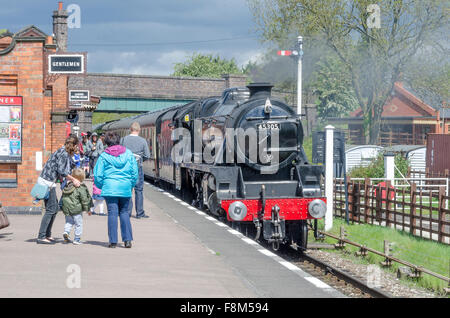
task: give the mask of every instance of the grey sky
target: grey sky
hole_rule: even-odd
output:
[[[81,29],[69,29],[69,51],[88,51],[88,72],[106,72],[163,75],[169,75],[173,70],[174,63],[182,61],[194,52],[209,53],[227,58],[234,58],[241,67],[249,60],[257,58],[264,50],[257,40],[251,14],[245,0],[130,0],[126,1],[112,0],[74,0],[64,2],[64,8],[71,4],[78,4],[81,9]],[[48,34],[52,34],[52,12],[58,8],[57,0],[0,0],[0,27],[15,32],[27,25],[34,24]],[[232,40],[200,42],[202,40],[234,39]]]

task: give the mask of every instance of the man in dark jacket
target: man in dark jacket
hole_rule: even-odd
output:
[[[130,135],[123,137],[120,144],[127,148],[132,152],[135,157],[138,164],[138,169],[139,177],[137,182],[134,188],[135,190],[135,203],[136,217],[137,219],[144,218],[149,218],[145,213],[143,206],[143,193],[144,177],[142,163],[150,158],[150,153],[148,145],[146,140],[139,136],[140,130],[140,126],[138,122],[133,122],[130,128]],[[132,204],[130,204],[130,210],[129,212],[131,217],[132,211]]]

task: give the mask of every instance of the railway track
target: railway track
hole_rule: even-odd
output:
[[[377,288],[370,287],[361,280],[348,273],[345,272],[325,262],[306,253],[302,253],[296,250],[296,248],[286,248],[275,252],[278,256],[290,262],[341,292],[346,296],[358,298],[392,298],[393,296]],[[253,239],[250,235],[246,235],[245,231],[240,231],[240,228],[233,227],[233,225],[212,215],[208,214],[209,216],[213,217],[219,221],[226,224],[232,228],[239,231],[248,238]],[[271,250],[271,247],[263,243],[267,249]]]
[[[371,298],[392,298],[393,296],[377,288],[368,286],[365,282],[342,270],[324,261],[309,255],[307,253],[301,253],[298,260],[293,263],[299,266],[301,266],[304,270],[313,274],[318,278],[324,281],[333,287],[339,290],[348,296],[354,297]]]

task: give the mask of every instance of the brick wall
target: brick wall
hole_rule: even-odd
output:
[[[121,74],[106,74],[90,73],[85,76],[70,77],[68,85],[70,89],[86,89],[90,90],[90,94],[102,97],[133,98],[180,99],[195,99],[220,95],[224,89],[231,87],[245,86],[247,78],[245,76],[233,75],[224,75],[221,79],[203,78],[193,78],[162,76],[129,75]]]
[[[48,87],[44,87],[44,51],[50,49],[45,47],[45,37],[41,36],[39,32],[30,27],[27,36],[21,37],[17,35],[13,49],[0,50],[0,79],[13,79],[0,81],[0,95],[16,95],[23,96],[22,127],[22,162],[17,164],[5,163],[0,163],[0,179],[17,179],[17,187],[8,188],[4,187],[0,188],[0,201],[8,212],[39,211],[40,207],[33,206],[30,192],[40,173],[36,168],[36,152],[44,152],[43,163],[48,159],[49,155],[64,143],[65,137],[65,123],[52,123],[52,113],[67,111],[67,76],[60,77]]]

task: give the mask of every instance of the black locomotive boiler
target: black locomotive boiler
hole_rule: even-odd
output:
[[[316,220],[325,217],[326,205],[321,188],[323,167],[309,164],[303,149],[303,129],[299,116],[284,102],[271,96],[272,85],[265,83],[253,83],[244,88],[231,88],[224,91],[222,96],[203,99],[186,104],[108,123],[101,127],[104,131],[116,131],[122,136],[128,135],[131,122],[138,121],[141,127],[141,136],[147,140],[151,155],[150,160],[145,161],[143,167],[145,176],[158,182],[162,182],[180,192],[184,199],[215,216],[231,222],[233,226],[268,242],[276,249],[282,244],[296,244],[299,248],[306,249],[308,230],[308,220]]]

